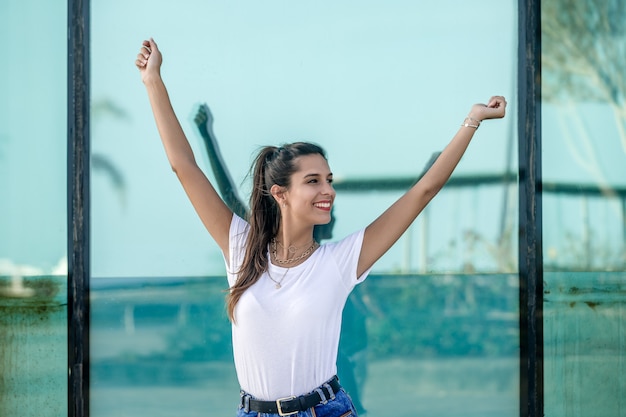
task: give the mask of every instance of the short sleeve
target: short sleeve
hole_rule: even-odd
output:
[[[229,232],[229,258],[226,263],[227,274],[228,282],[231,287],[235,284],[237,278],[237,274],[242,265],[245,254],[245,247],[250,227],[247,222],[235,214],[233,214]]]
[[[350,289],[365,279],[370,272],[371,268],[365,271],[361,276],[357,276],[357,271],[358,263],[363,241],[365,229],[363,229],[349,235],[340,241],[328,244],[328,250],[332,255],[338,267],[345,285]]]

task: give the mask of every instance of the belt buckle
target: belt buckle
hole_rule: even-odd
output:
[[[295,396],[289,396],[291,397],[287,397],[281,398],[276,400],[277,409],[280,416],[285,416],[292,415],[298,413],[298,410],[291,412],[284,412],[282,411],[281,402],[282,401],[292,400],[296,398]]]

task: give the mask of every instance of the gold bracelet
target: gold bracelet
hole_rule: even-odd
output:
[[[463,127],[471,127],[477,130],[480,125],[480,121],[479,121],[468,116],[468,117],[465,118],[463,123],[460,125]],[[473,121],[473,125],[472,123]]]

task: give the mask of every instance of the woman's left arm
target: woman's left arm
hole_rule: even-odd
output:
[[[357,269],[357,276],[360,276],[376,262],[401,236],[424,208],[443,187],[460,161],[481,121],[488,119],[502,118],[505,114],[506,100],[501,96],[495,96],[490,99],[488,104],[477,104],[473,106],[468,116],[459,130],[432,166],[416,184],[366,228]]]

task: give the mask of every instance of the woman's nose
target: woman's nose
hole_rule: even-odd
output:
[[[335,193],[334,186],[333,188],[332,183],[327,182],[326,181],[325,186],[323,189],[323,193],[327,195],[334,195]]]

